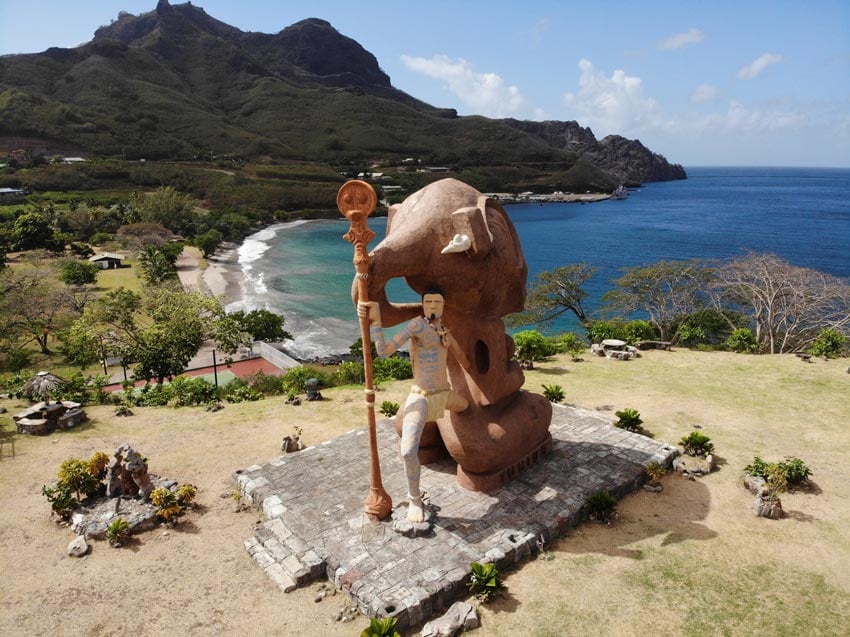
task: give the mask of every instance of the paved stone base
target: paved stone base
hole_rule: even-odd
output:
[[[644,466],[653,461],[669,466],[677,451],[674,447],[612,426],[611,420],[598,412],[555,405],[550,431],[553,438],[552,452],[512,481],[489,493],[467,491],[456,484],[454,463],[450,460],[423,467],[421,482],[438,514],[432,534],[411,538],[392,531],[392,522],[371,523],[363,513],[363,503],[369,488],[368,436],[365,430],[353,431],[317,446],[234,473],[234,480],[268,518],[244,544],[251,555],[285,593],[324,575],[348,592],[365,615],[398,618],[398,628],[417,625],[448,607],[456,598],[465,595],[470,562],[495,562],[500,570],[530,558],[538,549],[538,542],[549,542],[583,520],[582,506],[586,495],[605,488],[619,498],[642,483]],[[406,493],[403,465],[398,454],[399,439],[390,420],[378,423],[378,440],[384,487],[396,499]]]

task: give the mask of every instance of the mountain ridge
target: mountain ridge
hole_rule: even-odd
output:
[[[592,132],[574,122],[536,122],[457,115],[455,109],[434,107],[394,87],[373,54],[320,18],[306,18],[273,34],[243,31],[218,20],[190,2],[174,5],[160,0],[153,11],[137,15],[121,12],[111,24],[97,29],[92,40],[73,49],[50,48],[42,53],[0,56],[0,147],[4,138],[27,136],[78,147],[83,153],[141,158],[188,158],[213,154],[236,154],[251,158],[266,156],[340,164],[380,159],[416,157],[431,165],[513,168],[518,178],[531,188],[588,186],[603,189],[617,183],[687,178],[684,169],[644,147],[639,141],[612,135],[597,141]]]

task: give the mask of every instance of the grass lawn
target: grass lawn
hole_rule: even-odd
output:
[[[568,402],[606,412],[635,407],[656,439],[675,443],[698,423],[715,444],[720,467],[696,482],[668,474],[661,494],[638,491],[619,503],[619,518],[610,527],[586,523],[547,548],[546,554],[504,575],[508,593],[482,609],[482,635],[634,635],[658,632],[687,635],[845,635],[850,609],[850,497],[847,492],[850,452],[849,360],[803,362],[792,356],[755,356],[680,351],[648,353],[629,363],[589,357],[577,364],[562,356],[543,362],[527,374],[527,387],[538,392],[542,384],[563,386]],[[342,602],[339,597],[315,604],[313,587],[286,595],[279,592],[241,547],[258,513],[234,513],[230,498],[232,470],[276,457],[281,438],[298,425],[311,445],[364,425],[361,388],[322,389],[326,401],[288,407],[282,397],[234,405],[214,414],[199,408],[134,408],[134,417],[117,418],[112,407],[90,407],[92,421],[79,429],[39,438],[17,437],[14,459],[6,445],[0,464],[0,571],[9,573],[0,602],[0,634],[64,632],[118,635],[130,616],[140,634],[303,634],[307,624],[315,635],[359,635],[367,621],[339,624],[331,618]],[[142,534],[132,550],[114,550],[99,542],[83,561],[64,556],[71,533],[52,524],[40,485],[52,481],[59,463],[67,457],[88,457],[96,450],[110,451],[128,440],[149,459],[151,471],[198,485],[200,510],[166,536],[161,530]],[[782,495],[786,518],[774,521],[755,517],[749,509],[753,498],[741,485],[742,469],[756,454],[770,461],[793,455],[802,458],[813,471],[811,488]],[[377,400],[403,401],[409,382],[383,384]],[[155,600],[155,611],[140,615],[139,600]],[[9,436],[12,419],[0,414],[4,435]],[[4,399],[0,404],[15,412],[23,403]]]

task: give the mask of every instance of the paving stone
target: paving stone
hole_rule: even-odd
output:
[[[361,507],[368,489],[369,459],[366,430],[357,430],[303,451],[237,472],[233,480],[268,518],[245,543],[246,549],[282,590],[288,591],[324,575],[348,593],[361,612],[382,617],[397,617],[399,630],[414,626],[442,612],[460,596],[465,595],[470,561],[494,561],[501,570],[529,559],[538,551],[541,536],[546,544],[584,520],[582,509],[584,498],[603,487],[619,497],[639,486],[646,465],[653,461],[669,465],[677,450],[671,446],[612,426],[612,419],[582,408],[555,405],[552,425],[553,451],[508,484],[488,494],[466,491],[457,485],[451,459],[423,467],[422,484],[429,494],[430,504],[439,510],[430,536],[409,538],[393,532],[390,521],[377,524],[368,521]],[[384,488],[401,503],[406,489],[404,470],[398,454],[398,438],[391,420],[378,423],[378,439]]]

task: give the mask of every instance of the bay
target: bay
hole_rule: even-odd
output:
[[[773,253],[795,265],[823,271],[842,278],[850,278],[850,169],[689,167],[687,181],[648,183],[630,193],[628,199],[590,204],[520,204],[505,206],[520,238],[529,268],[529,282],[542,270],[574,263],[587,263],[599,269],[585,287],[590,294],[586,307],[591,311],[598,307],[600,298],[624,268],[649,264],[663,259],[728,258],[751,251]],[[351,244],[341,238],[349,226],[343,218],[275,225],[250,236],[239,249],[239,266],[243,273],[242,299],[231,304],[231,308],[266,308],[286,316],[286,327],[296,338],[286,346],[294,355],[305,358],[344,351],[359,336],[356,319],[349,295],[353,271]],[[394,281],[388,292],[392,301],[417,300],[403,281]],[[377,234],[371,248],[385,236],[386,218],[374,218],[368,223]],[[553,332],[575,328],[568,318],[552,327]]]

